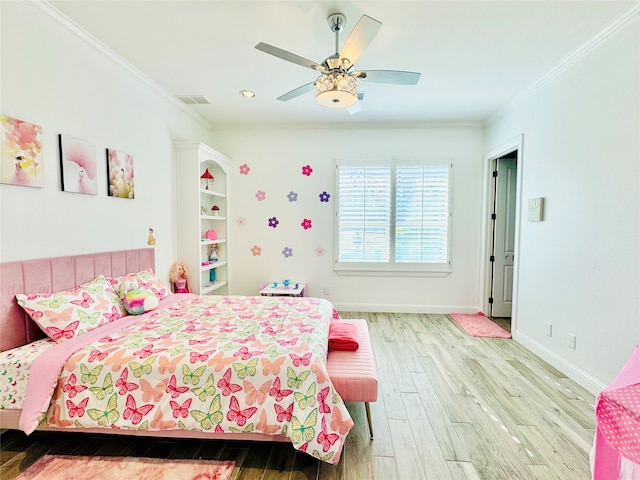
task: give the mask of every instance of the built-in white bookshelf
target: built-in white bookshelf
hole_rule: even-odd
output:
[[[203,294],[228,294],[228,276],[227,261],[228,257],[227,226],[228,199],[227,194],[228,181],[227,176],[230,159],[212,148],[200,142],[179,142],[175,144],[176,156],[178,220],[178,259],[186,265],[190,273],[190,283],[193,293]],[[207,231],[216,231],[216,239],[207,238]],[[214,179],[200,178],[207,171]]]

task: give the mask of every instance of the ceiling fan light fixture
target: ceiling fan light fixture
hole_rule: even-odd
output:
[[[356,78],[346,73],[336,71],[332,71],[321,75],[315,82],[316,99],[319,104],[325,107],[334,109],[343,108],[347,108],[354,105],[357,100],[357,85]]]

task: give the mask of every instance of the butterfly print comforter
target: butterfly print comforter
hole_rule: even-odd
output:
[[[354,423],[330,381],[326,369],[327,342],[332,306],[327,300],[312,298],[220,296],[172,295],[158,310],[138,317],[130,316],[97,329],[58,345],[42,355],[32,367],[20,425],[28,434],[39,425],[72,428],[97,428],[143,430],[172,430],[181,429],[216,432],[252,432],[288,436],[295,448],[330,463],[338,463],[344,440]],[[35,398],[38,389],[45,398]],[[47,383],[46,368],[52,381]]]

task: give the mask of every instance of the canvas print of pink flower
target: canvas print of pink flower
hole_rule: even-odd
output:
[[[42,132],[43,127],[8,116],[0,116],[1,134],[0,144],[1,148],[0,161],[0,183],[37,187],[44,187],[44,182]]]
[[[117,151],[113,149],[107,149],[108,188],[108,195],[114,197],[134,199],[134,177],[133,158],[131,155]]]
[[[62,190],[67,192],[97,195],[97,174],[95,146],[90,142],[66,135],[59,135],[59,145],[61,169],[61,176]]]

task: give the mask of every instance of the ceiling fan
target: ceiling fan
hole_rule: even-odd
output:
[[[335,34],[335,49],[336,53],[328,57],[321,63],[317,63],[292,53],[262,42],[258,43],[255,48],[271,55],[296,64],[316,70],[320,75],[316,80],[296,88],[280,96],[276,100],[287,101],[315,89],[317,102],[321,105],[330,108],[350,108],[355,110],[358,106],[357,80],[389,84],[414,85],[418,83],[421,73],[392,70],[355,70],[355,63],[372,41],[382,24],[378,21],[366,15],[362,16],[349,35],[341,51],[338,54],[339,42],[339,34],[343,29],[346,22],[346,16],[340,13],[332,13],[327,19],[330,28]]]

